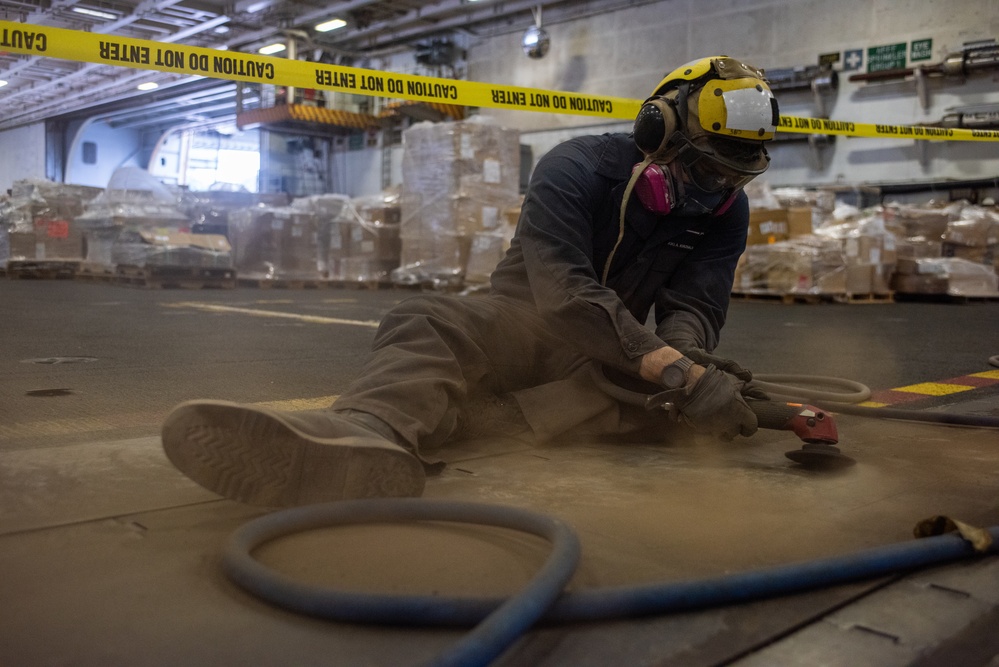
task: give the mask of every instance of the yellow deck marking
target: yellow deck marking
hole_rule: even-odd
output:
[[[991,379],[999,380],[999,370],[995,370],[993,371],[987,371],[976,373],[970,374],[969,377],[975,377]]]
[[[861,407],[878,408],[885,407],[889,405],[888,403],[877,402],[873,401],[865,401],[858,404],[857,405]]]
[[[976,387],[967,385],[927,382],[896,388],[891,391],[895,391],[921,394],[931,396],[943,396],[975,389]]]
[[[179,302],[177,303],[163,303],[164,307],[179,308],[191,308],[213,312],[235,313],[261,317],[292,319],[311,323],[324,324],[339,324],[375,328],[379,327],[379,322],[371,320],[355,320],[280,312],[193,302]]]
[[[293,399],[264,402],[259,402],[251,404],[256,407],[260,407],[284,411],[295,411],[316,410],[328,408],[338,397],[338,394],[324,397]]]

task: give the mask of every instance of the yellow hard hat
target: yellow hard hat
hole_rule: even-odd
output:
[[[777,102],[760,69],[726,56],[713,56],[693,61],[673,70],[661,80],[636,117],[633,136],[638,147],[653,161],[664,162],[678,160],[687,167],[688,172],[707,189],[740,187],[769,168],[769,157],[763,144],[773,138],[780,118]]]
[[[727,137],[763,141],[773,139],[779,119],[777,101],[765,79],[763,71],[728,56],[712,56],[693,61],[677,68],[665,76],[656,87],[652,97],[662,97],[675,90],[687,89],[686,98],[688,114],[694,117],[703,131]],[[696,128],[681,128],[689,134],[696,134]]]

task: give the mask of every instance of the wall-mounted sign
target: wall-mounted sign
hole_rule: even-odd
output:
[[[855,71],[860,69],[864,61],[862,49],[853,49],[844,51],[844,58],[843,71]]]
[[[818,65],[823,66],[827,66],[831,67],[840,61],[840,52],[834,52],[832,53],[820,54],[818,58]]]
[[[906,59],[907,45],[905,42],[894,44],[871,47],[867,49],[867,73],[886,71],[898,69],[904,69],[906,66]]]
[[[924,39],[920,40],[913,40],[911,43],[909,58],[911,62],[929,60],[932,58],[932,39]]]

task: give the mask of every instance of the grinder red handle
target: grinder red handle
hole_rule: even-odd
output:
[[[834,421],[828,413],[811,405],[796,403],[787,403],[776,401],[752,400],[747,402],[757,417],[759,428],[778,430],[788,430],[794,432],[804,443],[832,445],[838,443],[838,432]]]

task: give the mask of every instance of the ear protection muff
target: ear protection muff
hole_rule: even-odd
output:
[[[645,102],[636,117],[633,132],[634,139],[638,147],[645,155],[658,157],[665,152],[667,143],[679,126],[679,118],[677,113],[675,95],[668,97],[657,97],[651,98]]]

